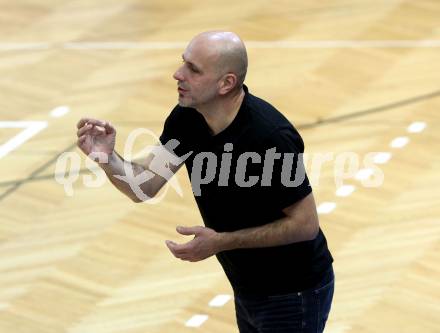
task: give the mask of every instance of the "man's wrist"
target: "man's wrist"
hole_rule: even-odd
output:
[[[114,150],[109,154],[108,154],[101,159],[100,157],[100,159],[96,161],[101,168],[105,171],[110,168],[111,168],[111,166],[116,159],[117,157],[115,152]]]
[[[231,243],[231,233],[226,232],[222,232],[217,234],[217,240],[219,252],[230,250],[234,249]]]

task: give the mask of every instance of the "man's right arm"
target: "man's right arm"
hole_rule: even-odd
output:
[[[166,162],[166,152],[161,149],[156,149],[154,154],[150,154],[145,158],[136,162],[132,161],[126,161],[114,150],[109,156],[108,163],[99,163],[99,165],[104,171],[111,182],[117,189],[126,195],[136,203],[145,201],[137,196],[128,183],[129,179],[123,180],[114,176],[118,176],[131,177],[127,175],[125,170],[131,168],[132,172],[131,175],[136,176],[145,171],[149,171],[151,178],[139,185],[140,188],[143,193],[150,198],[154,197],[166,183],[169,180],[157,174],[149,168],[153,159],[162,159],[164,166]],[[179,170],[183,163],[176,166],[170,163],[168,163],[170,170],[174,174]]]
[[[115,146],[116,130],[109,122],[90,118],[82,118],[77,125],[78,147],[88,156],[99,161],[99,156],[109,157],[105,161],[101,160],[98,164],[104,171],[114,186],[130,198],[135,202],[146,201],[145,197],[152,198],[158,193],[163,186],[178,170],[184,163],[177,158],[172,158],[170,162],[170,152],[162,146],[159,146],[145,158],[137,162],[126,161],[114,150]],[[136,194],[129,184],[136,184],[144,194],[142,195]],[[134,178],[144,172],[146,172],[144,177],[137,182]],[[154,168],[160,170],[151,170],[150,165],[154,160]]]

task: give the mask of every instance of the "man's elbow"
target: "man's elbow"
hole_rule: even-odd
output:
[[[145,183],[140,187],[142,193],[141,197],[134,192],[131,193],[130,197],[134,203],[138,203],[147,202],[151,200],[156,197],[156,196],[159,192],[162,186],[157,186],[157,184],[153,184]]]
[[[139,203],[144,202],[144,201],[136,197],[131,197],[130,199],[135,203]]]
[[[135,194],[129,197],[135,203],[140,203],[147,202],[153,199],[157,193],[144,193],[143,198],[141,198],[137,195]]]

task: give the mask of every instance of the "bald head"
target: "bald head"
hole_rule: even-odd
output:
[[[195,36],[190,43],[189,47],[193,46],[203,48],[206,55],[210,60],[220,76],[230,73],[236,74],[237,82],[236,88],[241,88],[246,75],[248,63],[246,48],[243,42],[238,35],[232,32],[216,31],[208,31]]]

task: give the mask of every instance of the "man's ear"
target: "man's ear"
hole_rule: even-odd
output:
[[[235,74],[231,73],[228,73],[224,75],[220,82],[220,87],[219,94],[221,95],[225,95],[235,88],[237,84],[237,77]]]

